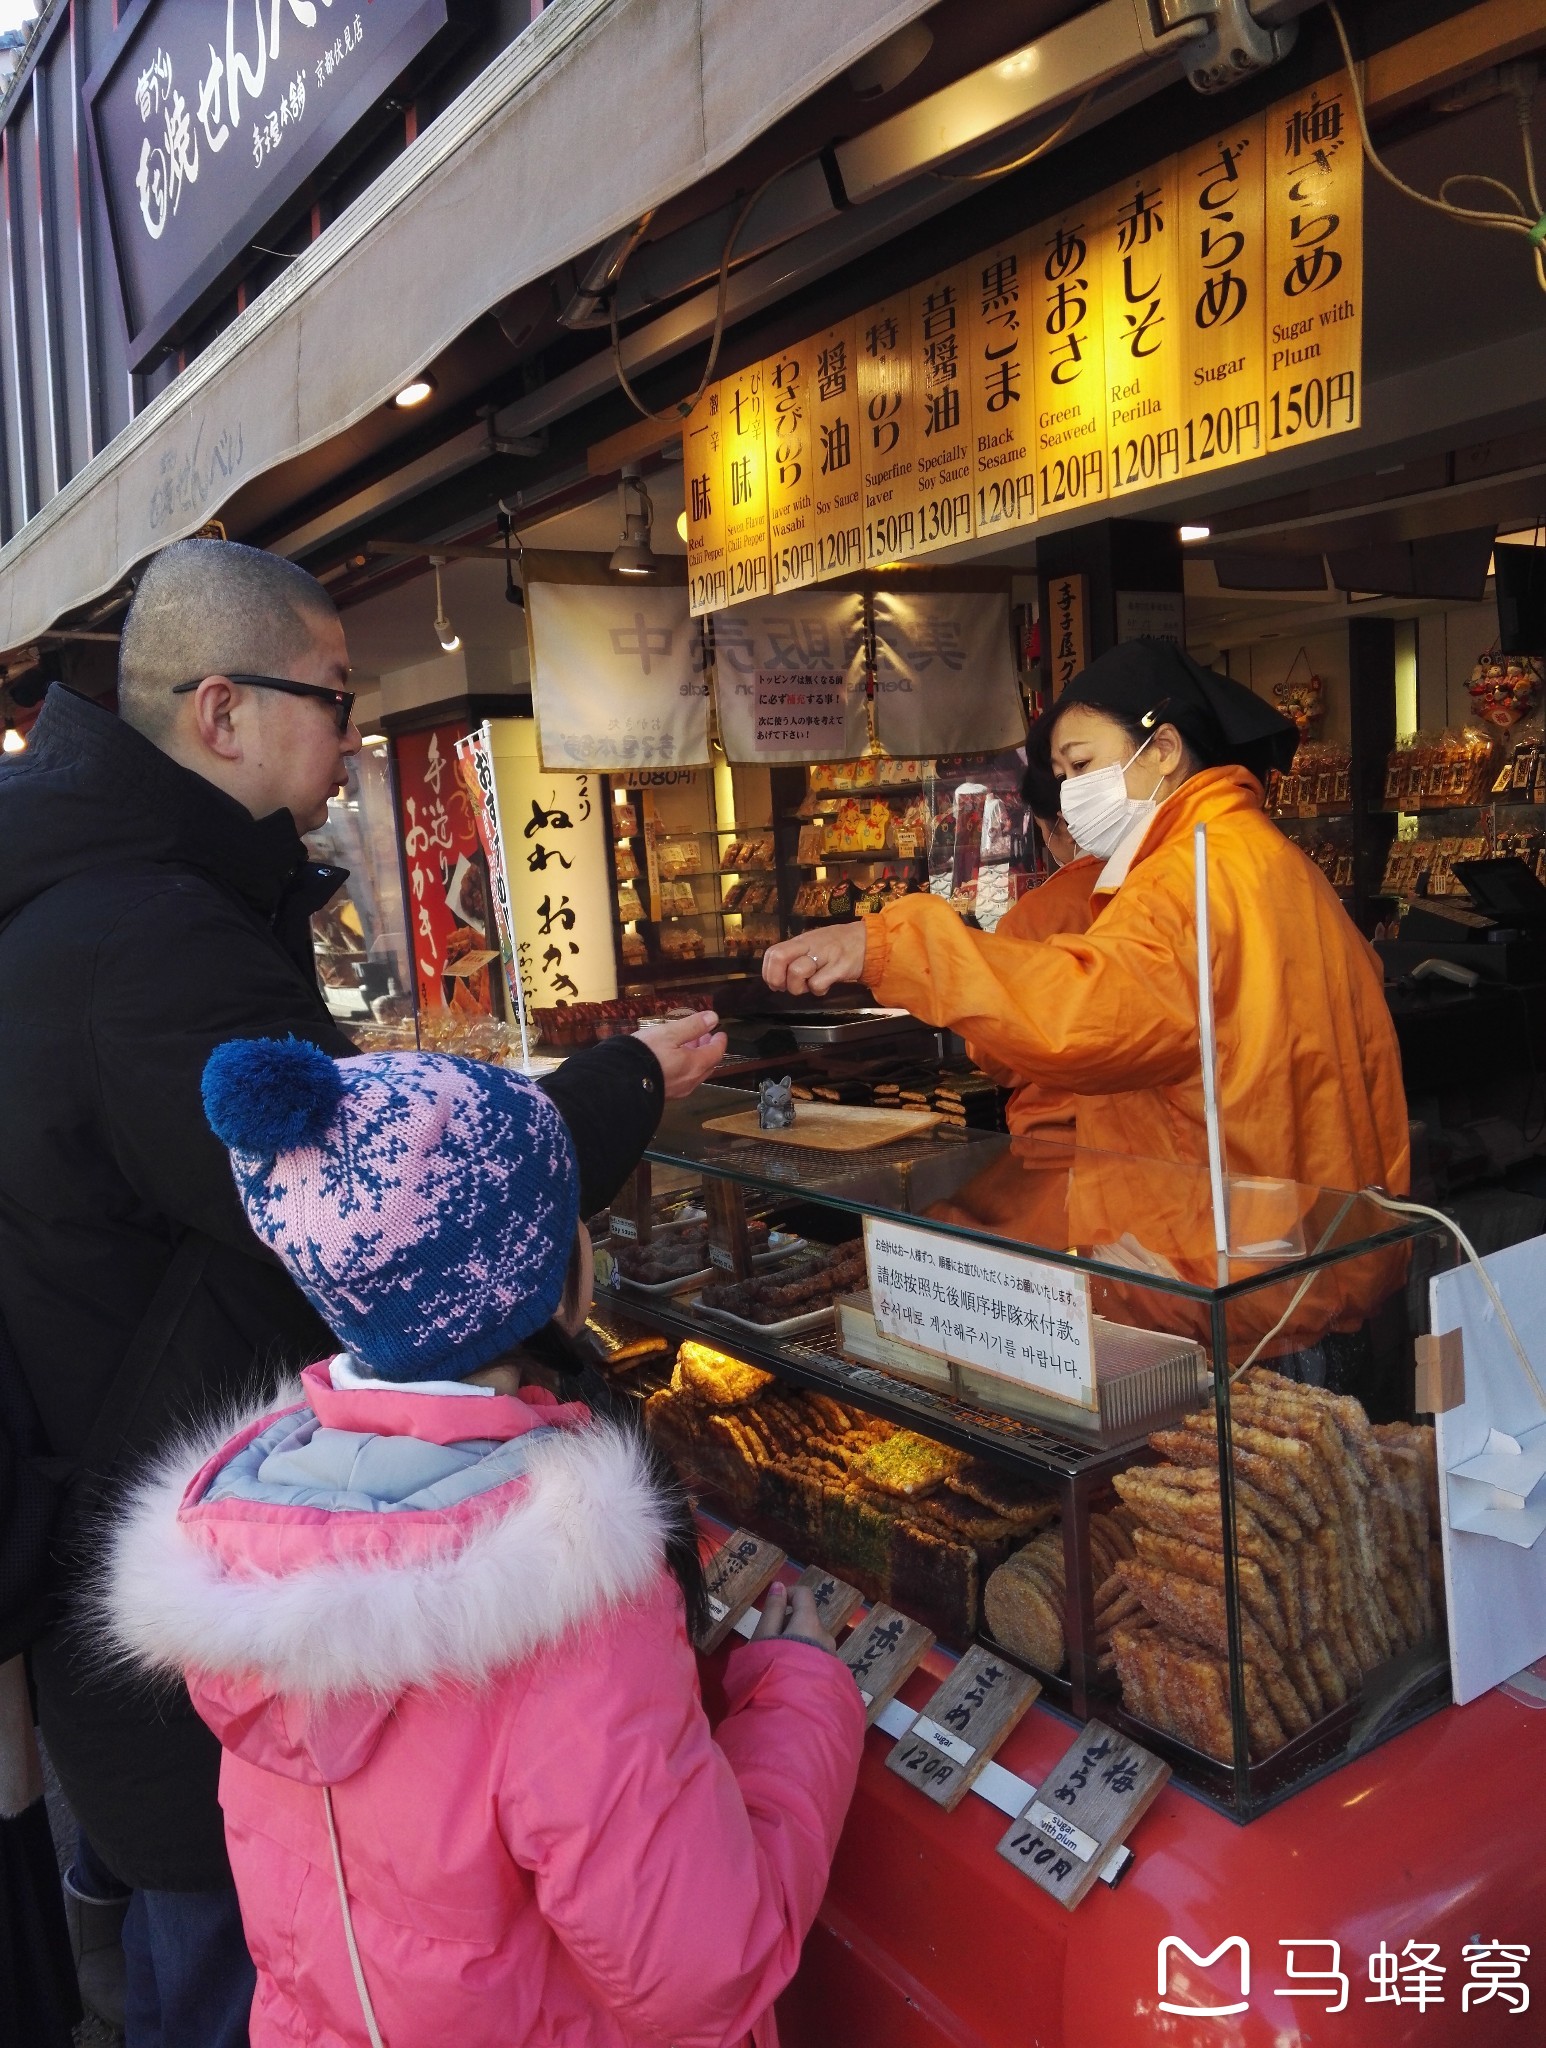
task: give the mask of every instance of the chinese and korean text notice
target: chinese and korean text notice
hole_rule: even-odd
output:
[[[865,1235],[870,1289],[877,1328],[882,1334],[943,1355],[957,1363],[989,1370],[1076,1406],[1093,1409],[1096,1399],[1091,1317],[1086,1276],[1019,1255],[955,1239],[909,1225],[865,1219]]]

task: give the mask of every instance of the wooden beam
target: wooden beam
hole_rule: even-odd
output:
[[[1546,45],[1546,12],[1538,0],[1486,0],[1368,59],[1363,68],[1367,109],[1371,117],[1386,118],[1413,104],[1428,99],[1472,75]]]
[[[637,462],[681,443],[682,420],[661,424],[641,417],[638,421],[590,447],[587,453],[587,469],[592,478],[615,475],[625,463]]]

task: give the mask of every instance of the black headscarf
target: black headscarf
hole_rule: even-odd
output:
[[[1081,704],[1113,716],[1143,736],[1167,722],[1176,728],[1202,766],[1238,763],[1264,782],[1271,768],[1288,769],[1300,741],[1293,723],[1243,685],[1199,664],[1172,642],[1138,638],[1109,650],[1070,682],[1052,708],[1052,722],[1070,705]]]
[[[1050,751],[1051,728],[1058,707],[1054,705],[1038,715],[1029,728],[1025,745],[1027,766],[1022,780],[1021,799],[1038,819],[1055,819],[1061,812],[1060,783],[1053,770]]]

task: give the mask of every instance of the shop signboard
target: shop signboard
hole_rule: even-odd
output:
[[[400,736],[395,743],[400,824],[409,891],[410,940],[421,1012],[455,1009],[473,1015],[495,1014],[495,997],[489,966],[499,957],[488,870],[480,841],[475,805],[457,769],[457,747],[469,728],[451,723]]]
[[[1183,332],[1179,314],[1180,263],[1174,159],[1103,194],[1096,213],[1102,249],[1109,495],[1115,497],[1175,479],[1180,473],[1179,395]]]
[[[1264,453],[1263,412],[1265,349],[1266,260],[1264,210],[1267,126],[1260,114],[1184,153],[1179,162],[1177,216],[1180,263],[1180,324],[1183,336],[1180,408],[1182,475],[1193,475]]]
[[[722,435],[719,385],[713,382],[705,388],[683,425],[684,489],[688,524],[687,539],[689,613],[696,618],[721,607],[728,601],[725,554]]]
[[[918,552],[917,455],[920,427],[916,404],[916,376],[909,297],[904,292],[861,315],[856,324],[864,547],[864,567],[909,558]]]
[[[863,563],[863,504],[860,459],[861,430],[858,395],[856,322],[849,320],[828,329],[814,338],[811,391],[813,436],[817,576],[827,577],[859,570]]]
[[[550,773],[538,755],[533,720],[500,719],[490,729],[499,815],[503,829],[517,959],[527,1008],[583,1001],[609,1001],[618,995],[606,808],[597,773]]]
[[[448,22],[447,0],[252,0],[140,0],[124,11],[116,37],[84,88],[90,136],[106,201],[133,368],[145,367],[175,325],[247,250],[265,226],[378,101],[401,72]]]
[[[1096,1406],[1093,1338],[1087,1279],[1083,1274],[975,1242],[965,1242],[914,1226],[866,1217],[864,1229],[868,1275],[877,1330],[884,1335],[1026,1385],[1047,1396],[1087,1410]]]
[[[816,523],[810,399],[811,344],[803,343],[768,360],[763,398],[770,562],[770,587],[774,596],[816,581]]]
[[[1021,235],[990,250],[968,264],[968,347],[973,421],[973,515],[978,536],[1031,524],[1035,515],[1035,466],[1033,345],[1030,327],[1030,237]]]
[[[909,561],[935,550],[1209,472],[1359,425],[1362,340],[1362,161],[1343,77],[1313,85],[1186,150],[744,372],[701,400],[684,432],[692,609],[699,614],[775,588],[841,576]],[[791,432],[770,426],[768,506],[783,506],[769,551],[755,564],[756,517],[733,530],[723,584],[711,573],[721,528],[707,446],[731,389],[762,402],[781,395]],[[806,514],[798,448],[801,391],[807,396],[814,499]],[[753,481],[727,470],[732,492]]]
[[[515,967],[515,947],[508,870],[500,820],[493,763],[490,722],[485,723],[455,743],[458,771],[474,807],[474,816],[489,879],[495,928],[506,984],[517,1011],[523,1039],[523,1056],[527,1051],[524,999]]]
[[[1269,451],[1357,428],[1361,419],[1362,255],[1362,153],[1347,79],[1341,75],[1305,88],[1268,111],[1266,181],[1266,438]]]
[[[1032,283],[1039,502],[1042,515],[1078,508],[1107,496],[1103,254],[1096,203],[1092,200],[1036,230],[1032,238]]]
[[[983,752],[1020,745],[1025,736],[1025,717],[1015,664],[1007,594],[877,591],[872,601],[876,736],[889,754],[902,758],[923,758],[951,752]]]
[[[721,740],[728,760],[738,763],[853,759],[868,743],[864,603],[858,594],[809,590],[715,615],[712,631],[714,687]]]
[[[969,356],[972,265],[962,264],[914,289],[909,298],[915,359],[913,401],[918,430],[916,467],[917,555],[972,538],[975,530],[972,457],[974,404]]]
[[[726,596],[730,603],[769,595],[771,578],[765,418],[767,378],[766,366],[759,362],[722,381],[719,388],[723,524],[725,543]]]
[[[1088,664],[1087,580],[1080,574],[1066,574],[1051,578],[1048,585],[1048,658],[1053,699],[1057,698]]]
[[[623,771],[634,767],[700,765],[708,763],[707,696],[702,630],[688,615],[688,593],[682,586],[553,583],[533,579],[527,591],[533,699],[541,760],[551,770]]]

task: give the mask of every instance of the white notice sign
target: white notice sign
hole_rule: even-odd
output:
[[[785,756],[804,759],[814,751],[831,749],[834,753],[842,746],[846,729],[848,685],[845,675],[826,672],[769,672],[759,668],[755,677],[755,714],[754,749],[757,759]]]
[[[914,1226],[867,1218],[864,1225],[869,1282],[877,1330],[891,1337],[1021,1382],[1038,1392],[1089,1410],[1096,1406],[1093,1345],[1087,1280],[1083,1274],[980,1244],[965,1242]]]

